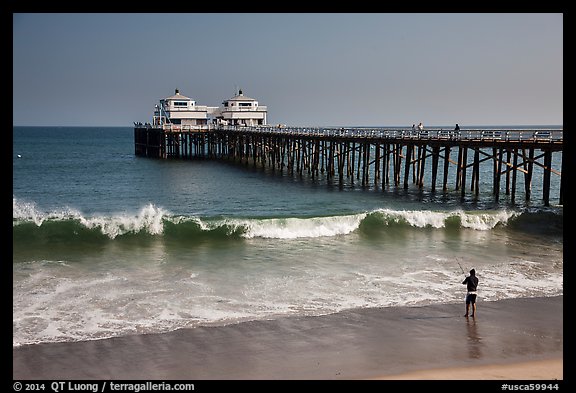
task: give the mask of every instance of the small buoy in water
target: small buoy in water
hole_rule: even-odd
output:
[[[23,157],[19,154],[16,156],[19,158]]]

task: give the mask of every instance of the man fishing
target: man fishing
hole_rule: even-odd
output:
[[[469,316],[470,306],[472,306],[472,311],[470,315],[475,318],[476,310],[476,304],[478,279],[475,274],[475,269],[470,269],[470,276],[467,276],[462,283],[467,285],[466,308],[466,312],[464,316],[467,317]]]

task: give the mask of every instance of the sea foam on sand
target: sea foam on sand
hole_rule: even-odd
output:
[[[475,368],[496,364],[505,364],[563,358],[563,296],[511,299],[482,303],[475,318],[463,318],[464,305],[459,303],[412,307],[393,307],[349,310],[324,316],[291,317],[245,322],[223,326],[206,326],[160,334],[133,335],[92,341],[29,345],[13,348],[13,379],[20,379],[262,379],[369,379],[427,370],[433,374],[421,374],[425,380],[447,376],[434,369],[468,366]],[[493,379],[511,379],[518,375],[511,372],[486,374]],[[465,376],[456,372],[453,379]]]

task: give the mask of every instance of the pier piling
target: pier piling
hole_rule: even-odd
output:
[[[376,128],[364,129],[281,127],[261,126],[251,127],[228,126],[182,127],[178,129],[139,125],[134,128],[134,151],[136,156],[165,159],[222,159],[288,174],[301,176],[305,173],[314,180],[325,178],[328,183],[337,182],[340,187],[346,184],[354,186],[356,181],[363,187],[387,188],[394,187],[410,188],[410,173],[416,189],[425,189],[428,174],[431,192],[436,192],[440,160],[443,159],[441,191],[449,192],[450,164],[455,165],[453,191],[459,191],[460,197],[465,199],[467,188],[467,175],[470,170],[469,190],[477,198],[480,194],[481,163],[492,159],[493,194],[495,201],[499,201],[502,176],[506,176],[504,189],[512,204],[516,203],[517,172],[523,172],[525,200],[530,202],[534,165],[542,169],[542,201],[547,207],[550,203],[551,181],[553,175],[560,176],[558,203],[563,204],[563,187],[564,159],[559,169],[553,169],[553,154],[563,152],[563,130],[471,130],[461,131],[427,130],[424,134],[412,130]],[[457,161],[451,160],[451,151],[456,148],[458,152]],[[431,171],[426,171],[427,158],[431,159]],[[468,150],[474,154],[468,164]]]

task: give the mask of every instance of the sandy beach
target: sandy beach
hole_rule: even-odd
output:
[[[550,359],[510,363],[500,363],[463,367],[441,368],[434,368],[423,370],[403,373],[395,375],[388,375],[374,379],[383,380],[563,380],[563,358],[554,358]]]
[[[411,307],[354,310],[316,317],[286,317],[274,320],[244,322],[232,325],[201,327],[160,334],[135,335],[94,341],[38,344],[13,348],[13,378],[17,380],[35,379],[130,380],[298,380],[373,379],[449,379],[555,380],[563,378],[563,295],[559,297],[514,299],[479,303],[477,318],[463,318],[464,304],[451,304]]]

